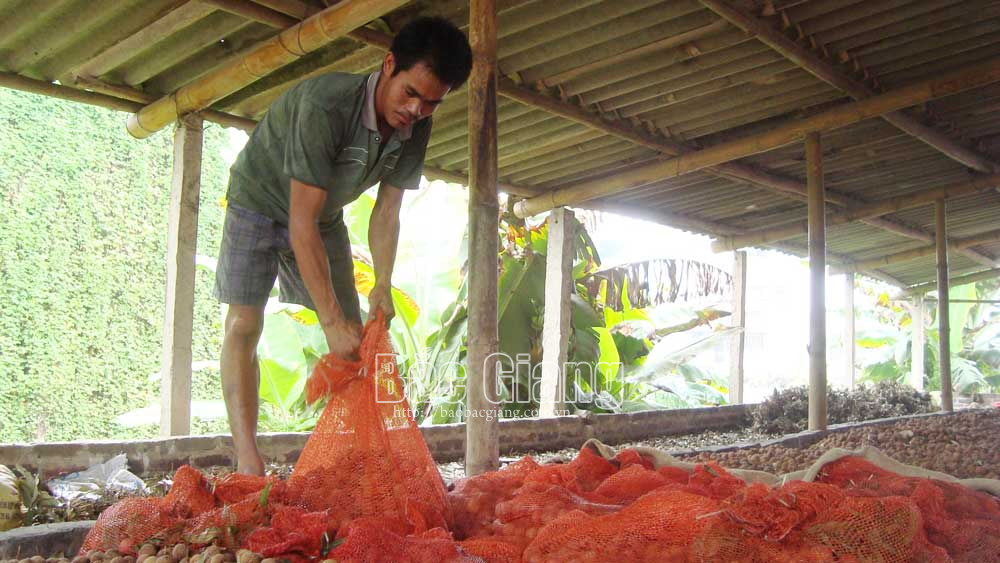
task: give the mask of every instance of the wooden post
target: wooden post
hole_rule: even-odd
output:
[[[549,214],[545,282],[544,318],[542,341],[543,351],[539,417],[551,417],[566,413],[564,367],[566,363],[571,325],[571,313],[570,298],[574,283],[573,276],[573,243],[576,233],[572,212],[565,208],[556,208]]]
[[[924,351],[925,341],[925,327],[924,298],[922,294],[913,295],[913,300],[911,314],[911,365],[910,384],[914,389],[922,391],[924,387],[925,357]]]
[[[810,280],[810,335],[809,354],[810,362],[808,428],[812,430],[825,430],[827,425],[826,326],[825,303],[825,205],[822,163],[822,151],[819,133],[811,133],[806,136],[805,143],[808,196],[808,237]]]
[[[747,256],[745,251],[736,251],[734,255],[733,283],[732,290],[733,296],[731,326],[741,329],[732,340],[730,356],[729,399],[730,404],[742,404],[744,400],[744,366],[745,332]]]
[[[474,62],[469,84],[469,295],[467,402],[465,471],[468,476],[475,475],[499,468],[497,367],[498,337],[497,327],[498,321],[498,221],[499,213],[496,97],[497,63],[496,7],[495,0],[472,0],[470,4],[470,23],[469,34]]]
[[[180,121],[174,135],[173,177],[169,205],[167,252],[166,303],[163,330],[163,347],[161,377],[161,409],[160,436],[188,435],[190,431],[192,362],[192,344],[194,301],[195,267],[203,137],[201,117],[189,116]]]
[[[949,272],[946,215],[946,201],[938,200],[935,204],[937,259],[938,296],[939,346],[939,357],[942,411],[953,412],[952,387],[950,357],[949,295]]]
[[[844,364],[850,389],[854,389],[856,384],[855,371],[855,304],[854,300],[855,280],[855,272],[846,272],[845,276],[844,335]]]

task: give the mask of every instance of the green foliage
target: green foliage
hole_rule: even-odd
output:
[[[167,131],[140,142],[128,136],[123,113],[0,88],[0,250],[0,413],[0,442],[19,441],[155,437],[156,427],[126,428],[114,423],[115,415],[152,402],[159,393],[159,379],[150,376],[160,365],[165,286],[166,227],[172,164],[172,134]],[[206,127],[199,225],[199,247],[204,254],[217,254],[223,216],[219,202],[224,193],[227,170],[220,153],[228,135],[216,125]],[[211,296],[213,277],[200,269],[197,274],[193,356],[196,361],[217,357],[222,335],[217,303]],[[217,370],[203,370],[194,378],[194,398],[220,398]],[[214,427],[200,423],[196,431]]]
[[[16,486],[24,509],[22,526],[30,526],[37,523],[44,512],[58,506],[58,502],[41,485],[39,475],[31,472],[20,466],[16,466],[17,477]]]
[[[861,421],[929,412],[934,411],[929,394],[916,391],[911,387],[890,381],[883,381],[872,385],[861,386],[853,390],[846,390],[829,388],[827,394],[828,422],[832,424]],[[788,434],[806,430],[808,423],[808,386],[801,386],[774,392],[771,397],[759,404],[752,413],[753,427],[757,431],[769,433]]]
[[[280,432],[312,430],[318,420],[320,412],[320,404],[307,405],[305,399],[305,384],[314,366],[328,350],[326,341],[314,312],[299,306],[279,304],[276,298],[272,298],[268,313],[265,317],[264,328],[258,347],[260,378],[259,394],[261,406],[259,423],[262,431]]]
[[[949,308],[951,362],[953,389],[961,393],[973,393],[1000,389],[1000,307],[990,303],[952,303]],[[877,297],[874,310],[862,309],[856,341],[863,370],[862,381],[870,382],[893,381],[901,383],[908,381],[912,363],[912,320],[909,311],[883,293]],[[939,332],[934,326],[925,330],[924,357],[924,385],[927,390],[939,391],[941,387],[938,359]],[[980,299],[989,300],[998,293],[995,280],[953,287],[950,294],[953,299],[970,300]],[[867,286],[866,290],[870,295],[873,290]],[[932,314],[937,309],[930,307]]]
[[[172,163],[172,135],[167,131],[137,142],[122,127],[124,116],[113,111],[0,89],[0,286],[0,413],[0,441],[142,438],[156,436],[156,424],[125,425],[114,422],[121,413],[155,414],[158,396],[165,281],[166,226]],[[444,200],[423,189],[407,199],[401,222],[418,235],[400,238],[393,296],[398,315],[391,328],[417,418],[435,423],[461,420],[465,380],[467,296],[463,266],[465,260],[464,221],[441,222],[440,217],[463,217],[467,204],[463,190],[449,190]],[[597,398],[625,397],[611,408],[625,410],[716,401],[721,393],[711,377],[692,366],[670,368],[687,383],[659,387],[625,381],[615,367],[620,359],[626,370],[639,366],[664,334],[630,335],[627,323],[651,323],[644,309],[616,306],[596,310],[582,283],[573,297],[570,360],[598,369],[598,380],[586,383],[580,408],[604,409]],[[222,315],[212,295],[214,272],[207,257],[217,255],[224,213],[221,205],[228,171],[221,157],[228,133],[211,124],[206,127],[199,224],[199,265],[197,270],[193,358],[197,366],[193,381],[193,433],[228,430],[225,418],[218,415],[222,397],[216,360],[222,343]],[[529,414],[537,405],[514,406],[509,399],[536,384],[539,359],[547,226],[531,227],[506,216],[501,229],[500,347],[510,358],[527,357],[525,365],[509,366],[516,374],[503,393],[517,414]],[[303,402],[303,383],[326,344],[320,331],[302,309],[271,307],[261,344],[261,429],[268,430],[308,429],[317,413]],[[365,194],[345,212],[356,254],[356,272],[373,282],[367,243],[368,220],[375,198]],[[578,282],[596,271],[600,260],[587,232],[579,228],[573,272]],[[672,327],[678,331],[707,323],[705,318],[688,316],[671,323],[652,322],[653,328]],[[452,257],[433,268],[418,267],[431,255]],[[567,376],[582,382],[582,373]],[[643,291],[658,291],[655,283]]]

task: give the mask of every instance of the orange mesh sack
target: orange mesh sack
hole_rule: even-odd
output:
[[[278,557],[292,561],[308,561],[319,556],[326,539],[349,529],[348,524],[358,517],[376,517],[384,528],[407,538],[407,551],[428,553],[426,560],[442,560],[440,553],[454,553],[456,562],[463,559],[445,530],[448,523],[444,484],[408,408],[388,337],[386,321],[379,315],[364,328],[359,362],[344,362],[329,355],[321,361],[307,384],[310,401],[327,394],[331,397],[289,480],[233,474],[212,483],[198,470],[185,466],[176,471],[171,489],[165,497],[125,499],[103,512],[86,539],[84,549],[116,550],[131,555],[146,540],[167,546],[184,540],[194,546],[214,544],[230,548],[248,548],[267,557]],[[370,534],[363,525],[346,541],[342,561],[373,561],[364,553],[374,553],[382,543],[364,544],[365,537],[384,538],[393,536]]]
[[[85,552],[96,549],[115,549],[123,553],[131,553],[147,540],[155,540],[165,543],[174,543],[182,539],[187,519],[197,517],[214,509],[216,502],[208,482],[200,472],[188,466],[184,466],[176,471],[170,492],[163,498],[129,498],[121,500],[101,513],[94,527],[88,534],[81,549]]]
[[[719,519],[720,506],[717,500],[674,489],[652,491],[619,511],[596,517],[579,510],[567,511],[538,531],[537,536],[527,547],[523,554],[524,563],[633,561],[638,562],[686,562],[689,546],[701,530]]]
[[[494,522],[496,507],[502,501],[509,500],[524,483],[525,478],[542,467],[528,456],[495,472],[489,472],[459,480],[447,497],[453,519],[452,531],[457,539],[478,538],[494,536],[497,532]]]
[[[184,522],[173,515],[164,498],[127,498],[121,500],[102,512],[94,526],[88,534],[81,548],[81,554],[96,549],[104,550],[115,549],[125,553],[132,553],[143,543],[149,540],[161,540],[168,543],[179,540]]]
[[[874,500],[904,497],[911,501],[920,514],[923,528],[919,540],[945,552],[953,561],[973,563],[1000,563],[1000,500],[980,491],[973,490],[960,484],[934,479],[903,476],[881,468],[859,457],[845,457],[825,465],[817,477],[819,481],[842,487],[849,495],[857,497],[874,497]]]
[[[365,326],[360,351],[361,361],[354,362],[327,355],[317,365],[307,385],[307,395],[310,402],[328,394],[329,400],[294,469],[288,484],[292,496],[298,498],[305,510],[328,510],[334,527],[341,528],[353,519],[365,516],[375,516],[407,522],[415,534],[436,527],[447,527],[448,517],[445,486],[404,396],[393,349],[390,343],[385,319],[379,314]]]

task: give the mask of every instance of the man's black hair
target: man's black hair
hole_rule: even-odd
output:
[[[395,37],[390,49],[395,59],[394,75],[411,68],[419,62],[425,63],[439,80],[454,90],[460,88],[468,78],[472,63],[472,53],[466,36],[454,25],[446,19],[438,17],[421,17],[405,25]]]

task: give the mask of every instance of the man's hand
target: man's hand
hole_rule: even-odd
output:
[[[369,294],[369,314],[374,315],[376,311],[381,310],[385,316],[386,321],[392,320],[395,314],[391,293],[391,288],[388,286],[376,284]]]
[[[362,328],[360,324],[345,320],[331,325],[323,327],[326,337],[330,353],[344,360],[357,360],[359,347],[361,342]]]

